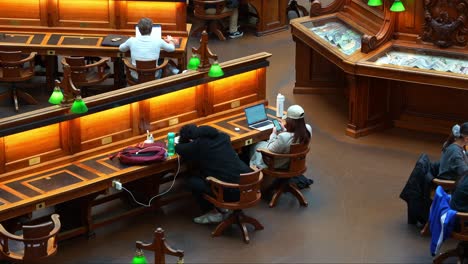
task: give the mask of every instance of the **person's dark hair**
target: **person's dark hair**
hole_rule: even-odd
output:
[[[151,34],[152,28],[153,23],[151,19],[146,17],[140,19],[137,25],[139,30],[142,36],[143,35],[149,35]]]
[[[450,145],[456,141],[456,139],[468,136],[468,122],[466,122],[461,125],[459,125],[457,124],[452,127],[452,130],[449,135],[447,139],[443,145],[442,149],[443,151]]]
[[[193,139],[198,138],[198,129],[197,125],[193,124],[187,124],[182,127],[179,132],[179,143],[186,143]]]
[[[287,118],[286,117],[286,122],[285,127],[288,132],[294,133],[293,142],[296,144],[309,144],[309,143],[311,136],[309,132],[306,127],[304,118],[297,119]]]

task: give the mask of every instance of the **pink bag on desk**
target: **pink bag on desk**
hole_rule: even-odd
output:
[[[164,142],[158,141],[153,143],[141,143],[135,146],[128,147],[114,154],[109,156],[111,160],[117,156],[119,160],[122,164],[131,165],[143,165],[166,160],[167,152],[166,146]]]

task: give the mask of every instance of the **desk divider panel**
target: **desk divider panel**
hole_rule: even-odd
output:
[[[48,9],[51,14],[51,26],[58,27],[68,27],[91,28],[111,28],[115,27],[115,12],[114,1],[108,0],[56,0],[49,3]]]
[[[4,139],[4,155],[6,170],[12,170],[27,167],[52,160],[56,158],[67,154],[67,140],[63,137],[67,124],[58,123],[7,136]]]
[[[47,0],[39,0],[17,1],[8,1],[2,0],[0,6],[1,13],[0,14],[0,25],[17,26],[47,26]]]
[[[210,102],[211,109],[207,110],[211,114],[220,112],[234,108],[241,107],[253,102],[257,101],[261,98],[265,98],[261,91],[266,90],[258,87],[266,87],[266,79],[261,78],[261,74],[256,73],[261,70],[256,70],[243,73],[219,80],[215,82],[206,83],[207,89],[207,97]]]

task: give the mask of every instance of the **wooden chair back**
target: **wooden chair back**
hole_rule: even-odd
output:
[[[100,83],[104,81],[108,78],[110,74],[106,70],[107,62],[110,60],[107,58],[100,58],[100,60],[96,62],[87,64],[85,57],[71,56],[67,57],[62,57],[62,64],[70,66],[71,72],[71,78],[74,84],[79,87],[84,86],[89,86],[94,85]]]
[[[57,252],[57,242],[56,237],[61,228],[61,224],[59,220],[59,215],[55,214],[51,216],[52,221],[36,225],[23,225],[22,229],[23,233],[22,235],[15,235],[10,233],[0,224],[0,238],[1,236],[0,244],[2,257],[14,261],[31,261],[51,256]],[[21,242],[24,246],[16,251],[10,250],[9,246],[11,241]]]
[[[211,184],[211,189],[213,193],[213,196],[205,195],[205,199],[206,199],[218,207],[225,208],[233,210],[238,210],[248,208],[258,203],[261,198],[261,194],[260,190],[261,184],[263,177],[261,170],[254,169],[254,171],[240,175],[240,180],[239,184],[228,183],[219,180],[213,177],[207,177],[207,179]],[[224,199],[224,188],[228,188],[235,189],[239,190],[239,201],[235,202],[226,202]]]
[[[0,81],[11,82],[17,82],[26,80],[32,78],[34,75],[34,58],[36,54],[35,52],[31,53],[29,56],[25,57],[21,51],[0,51]],[[28,62],[30,67],[24,68],[24,64]]]
[[[301,175],[307,170],[306,161],[306,157],[309,151],[308,145],[304,144],[292,144],[290,147],[290,152],[285,154],[275,153],[269,151],[265,149],[259,149],[258,151],[262,153],[263,160],[268,167],[268,168],[263,169],[264,174],[269,175],[276,177],[283,178],[289,178]],[[285,159],[289,159],[289,164],[287,169],[279,168],[275,168],[275,161],[279,159]]]
[[[136,60],[136,66],[134,66],[128,58],[124,58],[124,62],[126,71],[126,75],[127,81],[129,85],[133,85],[150,81],[157,79],[155,76],[157,71],[161,70],[163,74],[164,71],[169,62],[169,59],[165,58],[162,64],[157,66],[157,60],[146,61],[142,61]],[[136,72],[138,76],[138,79],[133,78],[131,73],[132,71]],[[163,75],[160,77],[164,77]]]
[[[194,16],[203,20],[216,20],[231,16],[233,12],[225,10],[226,6],[226,0],[195,0],[193,1],[194,5]],[[213,8],[216,10],[215,14],[206,14],[206,9],[208,9],[209,8]]]

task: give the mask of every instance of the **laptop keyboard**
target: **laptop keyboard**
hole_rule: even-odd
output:
[[[262,121],[262,122],[251,125],[251,127],[255,128],[259,128],[265,126],[266,126],[272,123],[270,120],[265,120],[267,121]]]

